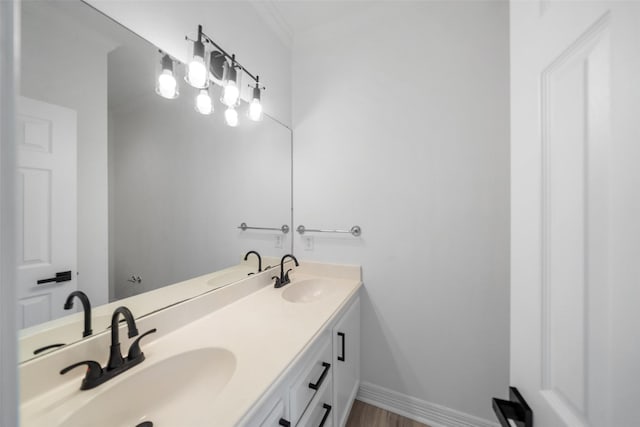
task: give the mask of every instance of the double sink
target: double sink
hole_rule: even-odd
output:
[[[147,351],[147,360],[129,371],[92,390],[82,391],[68,387],[64,389],[73,390],[67,398],[59,400],[56,409],[60,421],[49,425],[72,427],[95,426],[142,426],[211,425],[212,415],[212,404],[225,389],[240,367],[237,355],[225,348],[214,346],[187,349],[183,352]],[[269,288],[259,291],[279,294],[281,303],[307,304],[317,302],[338,290],[334,281],[323,278],[301,278],[280,289]],[[164,340],[174,340],[173,348],[179,348],[185,337],[177,331],[165,336]],[[254,369],[258,367],[241,366],[245,369]]]

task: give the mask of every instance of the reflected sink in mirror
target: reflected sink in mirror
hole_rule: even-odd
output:
[[[286,300],[295,303],[309,303],[317,301],[323,298],[331,293],[335,290],[335,286],[331,280],[319,279],[314,278],[312,279],[306,279],[295,281],[288,285],[282,293],[282,297]]]
[[[19,361],[27,360],[31,358],[35,355],[42,355],[59,348],[54,345],[61,344],[65,345],[76,342],[83,339],[83,313],[79,312],[73,317],[69,317],[68,321],[59,323],[51,322],[46,323],[29,328],[20,331],[19,338]],[[92,315],[92,328],[93,334],[99,333],[105,331],[110,325],[111,317],[111,313],[102,315]]]
[[[232,283],[249,277],[250,273],[256,273],[257,271],[253,266],[247,266],[239,265],[237,268],[231,271],[224,272],[220,272],[215,274],[206,282],[208,286],[213,286],[215,287],[220,286],[221,283]]]
[[[236,358],[232,352],[221,348],[201,348],[176,355],[153,364],[145,366],[149,359],[130,371],[95,389],[97,393],[91,400],[75,411],[59,425],[63,427],[134,426],[149,421],[158,426],[187,426],[206,425],[211,416],[209,412],[212,402],[230,380],[236,368]]]

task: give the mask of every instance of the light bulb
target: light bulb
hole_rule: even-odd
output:
[[[225,112],[225,120],[227,124],[231,127],[236,127],[238,124],[238,114],[234,107],[229,107]]]
[[[199,93],[196,98],[196,110],[200,113],[204,115],[210,115],[213,111],[213,106],[212,101],[207,89],[202,89]]]
[[[194,56],[192,60],[188,65],[187,76],[187,82],[191,85],[197,88],[203,88],[207,86],[207,72],[203,57],[198,56]]]
[[[236,105],[238,101],[239,97],[239,89],[234,81],[229,81],[226,85],[223,90],[222,103],[230,107]]]
[[[172,71],[168,69],[164,69],[158,77],[157,93],[165,98],[172,99],[177,96],[177,83]]]
[[[250,119],[254,121],[258,121],[262,120],[262,115],[263,111],[261,103],[259,99],[254,98],[250,103],[249,106],[248,114]]]

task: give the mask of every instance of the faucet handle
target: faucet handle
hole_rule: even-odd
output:
[[[140,345],[140,340],[146,336],[156,332],[157,330],[155,327],[139,336],[131,345],[127,356],[126,360],[129,361],[135,360],[141,358],[144,360],[144,354],[141,350]]]
[[[98,362],[90,360],[86,360],[79,362],[75,363],[61,370],[59,374],[63,375],[73,369],[80,366],[87,365],[87,369],[83,383],[87,382],[89,380],[94,380],[101,377],[103,374],[103,370],[101,366]]]
[[[283,286],[283,284],[281,282],[280,277],[276,276],[272,276],[272,279],[275,279],[274,288],[279,288]]]
[[[290,283],[289,272],[293,270],[292,269],[288,269],[285,274],[284,277],[284,284],[286,284]]]

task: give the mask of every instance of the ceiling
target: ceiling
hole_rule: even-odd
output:
[[[305,32],[345,16],[359,13],[377,2],[369,0],[251,0],[252,4],[264,20],[278,35],[287,46],[291,47],[296,37]]]

